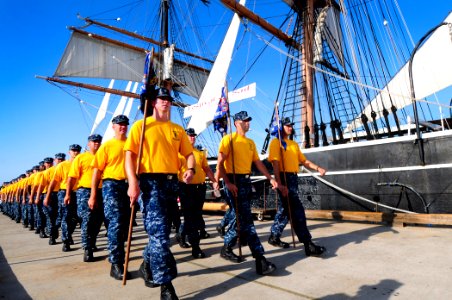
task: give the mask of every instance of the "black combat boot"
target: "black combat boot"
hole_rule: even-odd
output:
[[[221,257],[227,260],[229,260],[236,263],[240,263],[244,261],[245,260],[241,257],[236,255],[231,248],[227,246],[223,246],[220,253]]]
[[[48,238],[47,234],[46,234],[44,229],[40,230],[39,234],[40,238]]]
[[[192,245],[192,254],[193,258],[197,258],[196,259],[200,258],[204,258],[206,257],[205,253],[201,250],[199,246],[195,245]]]
[[[176,233],[176,239],[179,244],[181,248],[190,248],[190,246],[188,243],[187,244],[185,239],[186,237],[186,236],[179,233]]]
[[[123,265],[115,264],[113,264],[111,265],[110,276],[116,279],[117,280],[121,280],[123,279],[124,269]]]
[[[266,260],[267,259],[263,256],[260,256],[256,257],[256,273],[260,275],[267,275],[271,273],[276,270],[276,266],[272,263]]]
[[[272,233],[269,238],[268,243],[274,246],[282,248],[288,248],[290,247],[289,243],[288,243],[281,241],[279,237],[275,237]]]
[[[142,264],[140,266],[139,270],[144,280],[145,284],[145,286],[152,288],[159,286],[159,284],[154,283],[151,270],[149,264],[147,263],[143,260]]]
[[[49,239],[49,243],[48,241],[49,245],[55,245],[56,244],[56,240],[52,237],[50,237]]]
[[[199,235],[200,237],[200,239],[206,239],[210,237],[210,234],[205,231],[206,230],[201,230]]]
[[[71,251],[70,244],[68,241],[63,241],[62,251],[65,252]]]
[[[162,283],[161,290],[161,300],[177,300],[179,299],[176,294],[175,290],[171,282],[171,281],[163,284]]]
[[[323,254],[326,250],[326,248],[322,246],[315,245],[312,241],[309,241],[304,243],[305,252],[306,256],[319,256]]]
[[[93,262],[94,260],[93,255],[93,251],[90,249],[85,249],[84,252],[83,261],[86,262]]]
[[[225,233],[225,228],[220,225],[219,224],[216,228],[217,232],[219,233],[220,237],[224,237]]]

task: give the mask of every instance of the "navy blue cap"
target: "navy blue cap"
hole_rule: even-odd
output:
[[[66,154],[64,153],[58,153],[56,154],[55,155],[55,159],[65,160],[66,156]]]
[[[69,150],[80,152],[81,150],[81,146],[77,144],[73,144],[69,146]]]
[[[291,122],[291,121],[289,117],[284,117],[286,118],[283,118],[281,122],[282,124],[283,125],[288,126],[292,126],[296,123]]]
[[[233,118],[234,121],[240,120],[243,121],[251,121],[252,119],[248,114],[246,111],[241,111],[237,113],[236,113]]]
[[[112,120],[112,123],[115,124],[124,124],[129,125],[129,118],[127,116],[123,115],[119,115],[115,116]]]
[[[165,88],[161,88],[157,90],[157,94],[156,98],[164,99],[166,100],[173,101],[173,99],[171,95],[170,94],[169,90]]]
[[[44,161],[40,161],[39,164],[40,166],[44,165]]]
[[[53,163],[53,158],[49,157],[45,157],[47,158],[44,158],[44,163]]]
[[[88,141],[99,142],[103,141],[102,140],[102,136],[98,134],[93,134],[88,137]]]
[[[194,128],[188,128],[184,131],[186,131],[187,135],[192,136],[197,136],[196,132],[195,132]]]
[[[39,170],[40,169],[39,165],[34,165],[36,166],[33,166],[32,170]]]

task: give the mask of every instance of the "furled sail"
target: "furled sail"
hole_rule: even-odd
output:
[[[416,97],[420,99],[427,97],[439,91],[452,85],[452,34],[450,26],[442,26],[435,31],[419,49],[414,58],[412,67],[413,81]],[[412,104],[410,93],[409,77],[408,70],[408,63],[406,63],[398,73],[394,77],[370,103],[365,108],[362,112],[370,117],[372,111],[376,112],[378,118],[383,117],[383,108],[389,109],[393,104],[398,109]],[[362,126],[360,115],[354,121],[347,125],[346,132],[349,132]],[[452,12],[446,18],[445,22],[452,23]]]
[[[315,43],[314,52],[314,62],[318,62],[323,60],[322,54],[323,52],[323,42],[325,39],[329,46],[342,66],[344,66],[344,61],[342,45],[343,45],[342,38],[340,23],[340,12],[336,7],[328,6],[322,9],[317,19],[315,32],[314,39]]]
[[[142,81],[142,72],[144,65],[146,50],[136,47],[129,47],[104,39],[96,38],[95,35],[74,31],[61,59],[54,76],[59,77],[101,78],[138,82]],[[170,77],[179,84],[174,89],[181,93],[194,97],[199,98],[207,80],[209,70],[182,62],[178,60],[174,60],[174,72]],[[154,60],[156,67],[158,64],[157,60]]]
[[[235,13],[233,19],[227,32],[209,77],[208,77],[206,85],[197,104],[199,105],[199,109],[193,111],[192,116],[188,125],[189,128],[194,128],[195,132],[199,134],[206,129],[211,122],[218,105],[218,102],[221,96],[221,91],[224,86],[230,63],[240,23],[240,19]],[[240,4],[244,5],[246,0],[241,0]]]

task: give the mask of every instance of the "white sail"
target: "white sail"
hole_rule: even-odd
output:
[[[61,59],[54,76],[61,77],[102,78],[138,82],[142,80],[146,51],[137,47],[131,48],[117,45],[111,42],[103,40],[74,31]],[[188,64],[178,60],[174,60],[173,67],[173,72],[170,76],[178,85],[173,88],[179,92],[194,97],[199,98],[206,83],[209,71],[203,68]],[[159,67],[157,60],[154,60],[154,65]]]
[[[449,26],[442,26],[435,31],[419,49],[414,57],[412,67],[413,83],[417,99],[422,99],[452,85],[452,43],[451,34]],[[412,104],[411,97],[408,70],[408,62],[402,68],[387,85],[382,92],[377,95],[362,112],[370,118],[372,110],[377,113],[377,118],[383,117],[382,109],[386,108],[389,112],[392,104],[399,109]],[[362,127],[360,116],[348,125],[345,132],[350,132],[352,129]],[[452,12],[446,18],[445,22],[452,23]]]
[[[205,87],[198,102],[199,108],[193,112],[192,116],[188,125],[189,128],[194,128],[195,132],[199,134],[206,129],[211,122],[218,105],[218,102],[221,96],[221,92],[226,80],[226,78],[231,60],[234,47],[240,23],[239,15],[235,14],[224,39],[216,60],[213,66]],[[240,4],[245,6],[245,0],[241,0]]]
[[[127,104],[123,113],[125,115],[129,117],[130,120],[130,114],[134,100],[136,100],[133,98],[129,98]],[[138,82],[135,82],[132,92],[136,93],[138,86]]]
[[[106,141],[110,139],[114,136],[114,132],[112,127],[111,125],[111,121],[115,116],[123,114],[126,103],[128,97],[124,96],[122,96],[112,116],[111,117],[106,130],[103,137],[103,140]],[[125,91],[129,92],[131,87],[132,83],[133,82],[129,81],[125,89]]]
[[[111,94],[109,93],[105,93],[105,94],[102,101],[97,113],[93,126],[91,130],[91,134],[93,134],[96,130],[99,125],[105,117],[107,110]],[[113,86],[115,81],[113,78],[110,82],[109,86],[110,90]]]
[[[233,91],[228,92],[228,99],[229,103],[230,103],[246,99],[251,98],[256,96],[256,83],[253,83],[246,86],[240,88]],[[185,107],[184,112],[184,118],[192,116],[195,112],[203,107],[207,103],[197,103],[190,106]],[[218,99],[212,98],[209,104],[213,103],[214,105],[218,105]],[[213,114],[210,119],[206,121],[212,121]]]
[[[342,66],[344,66],[344,61],[342,45],[343,45],[340,24],[340,11],[332,6],[327,7],[323,8],[317,20],[314,38],[315,45],[314,50],[314,62],[318,62],[323,60],[323,40],[326,40],[329,46]]]

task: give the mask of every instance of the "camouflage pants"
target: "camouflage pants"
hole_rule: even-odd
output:
[[[33,229],[35,226],[35,210],[36,208],[34,204],[30,204],[29,201],[29,196],[27,196],[27,198],[28,212],[27,210],[29,224]]]
[[[277,238],[280,238],[282,234],[284,229],[289,221],[287,214],[285,212],[281,202],[281,196],[279,193],[278,202],[278,210],[276,214],[275,215],[273,224],[270,231],[273,236]]]
[[[28,213],[29,205],[25,200],[25,203],[22,203],[22,223],[23,225],[27,225],[29,224]]]
[[[64,204],[64,199],[66,195],[66,190],[60,190],[58,193],[58,203],[62,206],[62,210],[61,229],[62,241],[65,242],[72,239],[72,235],[75,229],[76,225],[77,216],[76,201],[76,196],[74,192],[71,193],[71,202],[67,205]]]
[[[38,228],[42,231],[45,231],[46,223],[46,216],[43,209],[43,203],[45,195],[43,194],[42,193],[39,197],[40,199],[39,204],[36,204],[35,216],[36,224],[36,228]]]
[[[236,185],[238,189],[237,201],[235,201],[232,195],[228,189],[226,189],[226,196],[229,200],[231,208],[235,210],[235,205],[237,202],[238,208],[238,213],[240,225],[240,234],[241,244],[246,241],[254,257],[262,256],[264,253],[264,249],[257,235],[253,220],[251,209],[251,181],[248,175],[236,175],[235,176]],[[237,242],[238,237],[237,228],[237,218],[232,219],[228,229],[224,237],[224,246],[233,247]],[[229,181],[233,182],[232,175]]]
[[[89,188],[80,188],[76,190],[77,200],[77,213],[82,222],[81,227],[81,241],[83,249],[89,249],[93,248],[96,244],[97,237],[104,218],[103,211],[103,204],[102,199],[101,192],[98,193],[99,196],[97,200],[97,207],[91,210],[88,205],[88,201],[90,197],[91,189]]]
[[[58,210],[58,201],[57,192],[51,192],[49,200],[50,200],[50,202],[47,206],[43,206],[43,210],[46,216],[46,232],[48,232],[51,238],[57,239],[58,235],[58,229],[56,226],[56,221]]]
[[[176,175],[154,174],[140,174],[140,184],[143,216],[145,229],[149,237],[149,241],[143,253],[145,261],[150,264],[153,276],[154,282],[158,284],[162,284],[168,282],[177,277],[177,271],[176,262],[170,250],[170,231],[171,229],[169,220],[171,219],[170,210],[171,201],[176,201],[178,193],[178,181]]]
[[[306,218],[305,211],[299,196],[298,183],[298,178],[297,174],[287,173],[285,175],[281,173],[280,177],[283,184],[287,186],[288,190],[288,195],[291,214],[292,224],[294,231],[298,238],[300,242],[305,242],[310,241],[312,237],[307,227],[307,223]],[[289,209],[287,199],[284,199],[278,190],[280,200],[282,199],[280,208],[275,218],[275,222],[272,227],[272,234],[275,226],[275,236],[280,237],[285,226],[288,222],[288,215]],[[285,179],[287,180],[287,184],[284,183]]]
[[[102,192],[104,203],[104,211],[105,217],[108,221],[108,239],[109,261],[113,264],[123,264],[125,257],[124,244],[127,236],[130,216],[130,201],[127,192],[128,186],[125,180],[103,180]]]
[[[199,235],[199,230],[205,228],[205,226],[201,227],[203,225],[202,208],[204,202],[206,190],[206,184],[186,184],[182,182],[179,182],[179,196],[181,204],[182,212],[184,217],[184,221],[182,233],[188,236],[188,241],[193,245],[199,245],[200,238]]]

